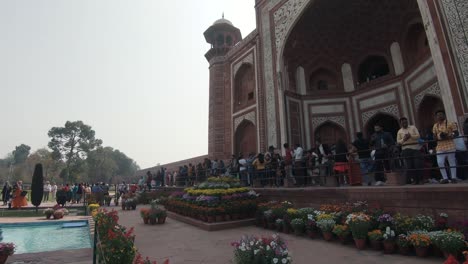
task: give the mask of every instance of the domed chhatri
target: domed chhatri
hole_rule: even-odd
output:
[[[224,13],[223,11],[222,18],[217,20],[213,23],[213,25],[222,24],[227,24],[231,26],[234,26],[232,22],[224,18]]]

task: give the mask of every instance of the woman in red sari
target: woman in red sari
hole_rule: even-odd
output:
[[[20,182],[17,182],[13,189],[13,196],[12,207],[14,208],[18,208],[29,205],[28,204],[27,201],[26,196],[22,196],[21,194],[23,190],[22,189]]]

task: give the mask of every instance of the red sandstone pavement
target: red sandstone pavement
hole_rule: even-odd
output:
[[[265,235],[273,234],[273,232],[252,226],[220,231],[209,232],[169,218],[164,225],[144,225],[139,215],[139,211],[119,211],[120,223],[129,227],[135,227],[136,238],[135,243],[141,254],[159,262],[167,258],[171,264],[221,264],[232,263],[233,249],[230,243],[237,240],[244,234]],[[294,264],[325,263],[342,263],[369,264],[373,263],[416,264],[443,263],[443,259],[437,258],[422,259],[414,256],[408,257],[397,255],[384,255],[383,253],[370,250],[359,251],[352,246],[348,246],[333,242],[326,242],[322,240],[313,240],[303,237],[282,234],[282,236],[287,242]]]

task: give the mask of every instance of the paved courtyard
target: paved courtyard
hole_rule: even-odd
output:
[[[139,215],[140,205],[136,211],[119,211],[120,223],[126,226],[135,226],[136,238],[136,246],[143,255],[158,261],[168,258],[171,264],[221,264],[232,263],[233,249],[231,242],[238,240],[243,234],[270,235],[274,232],[253,226],[214,232],[205,231],[169,218],[164,225],[144,225]],[[370,250],[359,251],[352,246],[342,245],[336,242],[329,243],[322,240],[313,240],[305,238],[282,234],[282,237],[286,240],[293,259],[293,263],[298,264],[323,263],[345,263],[368,264],[381,263],[404,264],[417,264],[442,263],[444,259],[438,258],[422,259],[414,256],[408,257],[397,255],[384,255],[383,253]]]

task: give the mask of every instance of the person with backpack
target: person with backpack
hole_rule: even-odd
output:
[[[260,180],[260,183],[262,187],[265,187],[266,183],[266,163],[265,158],[263,153],[260,153],[256,156],[258,157],[254,160],[252,164],[255,170],[256,178],[256,179]]]

